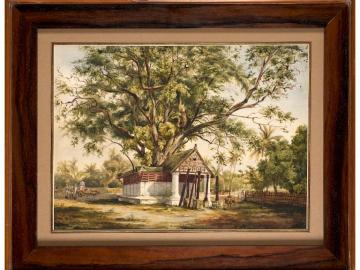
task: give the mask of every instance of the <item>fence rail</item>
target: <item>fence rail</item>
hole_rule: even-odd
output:
[[[246,191],[245,193],[244,200],[247,201],[261,203],[265,203],[270,204],[274,203],[279,204],[285,204],[302,206],[306,206],[307,199],[306,194],[293,194],[282,192],[260,192]]]

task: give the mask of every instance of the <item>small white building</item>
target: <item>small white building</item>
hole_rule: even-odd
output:
[[[144,166],[138,167],[134,170],[120,175],[120,179],[123,181],[123,191],[118,200],[136,204],[148,204],[163,203],[171,205],[179,205],[181,195],[186,198],[199,196],[199,200],[207,201],[207,205],[211,205],[210,194],[210,185],[212,180],[213,174],[206,164],[195,146],[193,149],[188,150],[176,153],[170,158],[164,162],[162,167],[148,167]],[[200,175],[200,181],[197,180]],[[199,181],[199,185],[195,184]]]

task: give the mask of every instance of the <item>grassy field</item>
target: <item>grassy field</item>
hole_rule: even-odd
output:
[[[239,203],[230,209],[209,209],[193,210],[162,205],[131,205],[118,202],[115,198],[110,198],[91,201],[80,201],[61,199],[55,199],[54,204],[54,226],[55,230],[110,230],[133,229],[165,229],[169,230],[184,229],[305,229],[306,219],[306,212],[304,208],[289,206],[262,206],[254,203],[246,202]]]

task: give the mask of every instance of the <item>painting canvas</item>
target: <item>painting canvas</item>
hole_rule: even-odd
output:
[[[53,44],[53,64],[52,167],[52,232],[107,231],[205,231],[209,230],[300,231],[308,230],[309,191],[308,158],[310,74],[310,43],[173,44]]]

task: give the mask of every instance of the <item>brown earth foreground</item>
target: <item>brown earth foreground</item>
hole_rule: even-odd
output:
[[[245,202],[238,203],[230,209],[209,209],[193,210],[162,205],[132,205],[120,203],[115,199],[111,199],[92,201],[79,201],[63,199],[55,199],[54,204],[54,226],[55,230],[119,230],[126,229],[131,230],[136,229],[165,230],[192,229],[296,229],[302,230],[306,228],[306,209],[301,207],[278,205],[260,205],[255,203]]]

